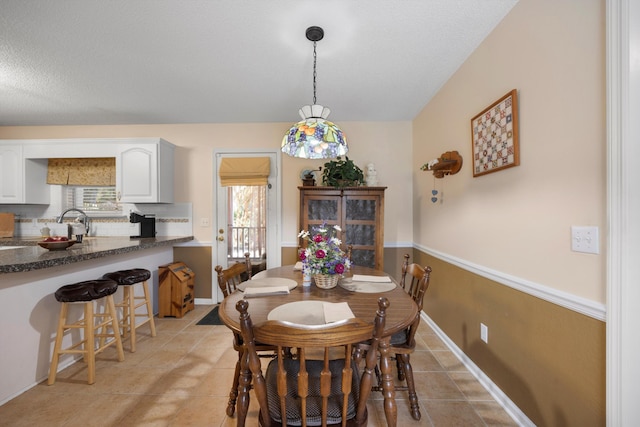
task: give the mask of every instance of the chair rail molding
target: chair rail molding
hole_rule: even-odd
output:
[[[483,277],[525,293],[596,319],[602,321],[606,321],[606,305],[562,291],[534,282],[485,267],[420,245],[414,245],[415,248],[427,254]]]

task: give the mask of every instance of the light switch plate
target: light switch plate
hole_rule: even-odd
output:
[[[586,253],[599,254],[599,238],[598,227],[584,226],[572,226],[571,231],[572,251]]]
[[[488,343],[488,326],[482,323],[480,325],[480,336],[482,341],[486,343]]]

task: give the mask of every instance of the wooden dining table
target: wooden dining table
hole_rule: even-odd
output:
[[[371,324],[373,333],[373,323],[378,307],[378,298],[384,296],[391,302],[386,312],[386,320],[384,337],[380,343],[380,365],[384,403],[384,409],[387,425],[395,427],[397,423],[397,406],[395,400],[395,389],[392,373],[391,356],[389,349],[390,336],[407,328],[419,317],[417,305],[409,295],[391,278],[394,286],[391,290],[375,293],[350,291],[340,285],[328,290],[316,287],[313,283],[309,286],[303,286],[302,272],[294,269],[293,264],[266,270],[259,275],[263,278],[275,278],[294,279],[298,285],[287,294],[247,298],[249,305],[248,311],[254,324],[258,324],[268,320],[268,316],[271,311],[285,304],[300,301],[347,302],[354,316]],[[219,308],[219,315],[224,324],[236,333],[240,334],[239,315],[235,304],[244,297],[243,291],[237,291],[224,299]],[[248,393],[239,387],[237,403],[237,426],[244,426],[249,403]],[[353,274],[375,276],[390,276],[382,271],[360,266],[353,266],[346,276],[346,283]],[[241,373],[245,381],[250,382],[251,373],[246,365],[242,362]]]

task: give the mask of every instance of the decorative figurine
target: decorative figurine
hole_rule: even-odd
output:
[[[373,163],[369,163],[367,166],[367,171],[366,182],[367,186],[372,187],[377,186],[378,184],[377,176],[377,172]]]

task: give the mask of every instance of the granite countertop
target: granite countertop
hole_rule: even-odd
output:
[[[65,250],[51,251],[36,245],[43,238],[0,238],[0,246],[17,246],[17,248],[0,250],[0,274],[22,272],[41,269],[70,264],[82,261],[158,247],[172,245],[193,240],[193,236],[165,236],[167,237],[143,238],[115,237],[89,237],[84,239],[82,243],[77,243]]]

